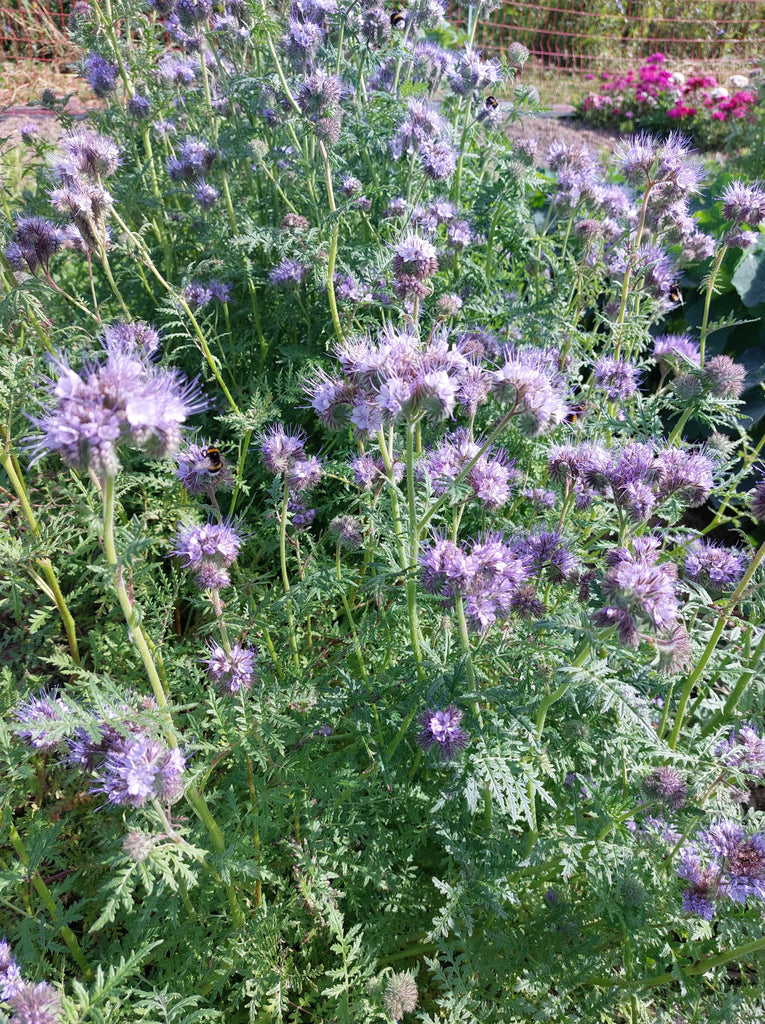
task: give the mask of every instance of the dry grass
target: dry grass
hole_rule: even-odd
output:
[[[0,111],[9,108],[18,108],[37,102],[45,89],[50,89],[59,97],[71,94],[81,106],[93,106],[94,96],[87,83],[77,75],[72,61],[49,62],[29,60],[15,62],[5,60],[0,71]]]

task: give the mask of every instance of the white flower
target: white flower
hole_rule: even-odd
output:
[[[749,79],[743,75],[736,74],[729,77],[728,81],[728,85],[737,90],[746,88],[749,84]]]

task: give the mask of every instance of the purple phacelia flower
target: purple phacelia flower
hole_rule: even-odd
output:
[[[329,524],[329,531],[337,538],[337,544],[351,551],[355,551],[362,547],[364,538],[362,525],[358,519],[349,515],[341,515],[333,518]]]
[[[285,480],[289,489],[294,492],[303,492],[311,489],[317,485],[322,475],[321,461],[313,455],[305,458],[297,459],[287,471],[285,475]]]
[[[418,719],[422,729],[418,737],[418,742],[422,749],[427,752],[434,747],[438,748],[440,759],[445,760],[453,758],[456,753],[468,744],[468,735],[461,727],[463,712],[452,704],[442,711],[436,709],[423,711]]]
[[[59,698],[55,690],[49,693],[44,691],[37,696],[30,696],[15,709],[14,716],[23,726],[16,731],[21,740],[33,748],[40,750],[51,750],[58,746],[62,738],[50,732],[50,723],[61,723],[69,717],[70,713],[65,703]]]
[[[364,490],[370,490],[388,480],[388,474],[381,456],[362,455],[353,458],[350,463],[350,467],[357,485]],[[401,460],[395,458],[392,464],[393,483],[400,483],[404,475],[404,466]]]
[[[410,99],[407,103],[408,114],[391,140],[390,145],[391,153],[394,159],[398,159],[405,155],[410,156],[418,150],[425,140],[440,138],[446,134],[445,123],[437,112],[419,99]]]
[[[694,341],[689,334],[675,335],[666,334],[657,336],[654,340],[652,357],[661,363],[662,371],[666,373],[669,368],[683,367],[685,360],[698,366],[700,362],[700,351],[698,342]]]
[[[54,165],[54,171],[59,180],[65,185],[72,185],[80,183],[83,177],[94,183],[113,174],[120,165],[119,146],[109,137],[88,129],[78,129],[62,136],[59,142],[61,157]]]
[[[13,1012],[8,1024],[61,1024],[64,1016],[61,997],[56,989],[45,981],[37,984],[29,983],[23,983],[9,1000],[9,1004]]]
[[[24,984],[18,964],[14,957],[10,945],[4,937],[0,942],[0,998],[7,1003],[18,993]]]
[[[706,501],[714,484],[715,463],[700,450],[675,448],[668,447],[659,452],[656,458],[656,467],[658,475],[658,497],[661,502],[672,495],[689,507],[698,507]]]
[[[609,604],[594,614],[593,620],[596,625],[602,627],[615,627],[621,643],[625,646],[636,647],[639,643],[639,623],[646,621],[659,632],[665,632],[674,628],[679,615],[679,605],[675,587],[676,570],[672,563],[656,564],[653,559],[649,560],[627,553],[627,557],[611,560],[611,565],[604,576],[600,589]]]
[[[182,26],[186,29],[192,29],[209,21],[213,12],[213,5],[211,0],[175,0],[173,7],[173,12]]]
[[[553,582],[560,583],[574,576],[579,571],[579,560],[568,547],[561,533],[554,531],[537,530],[513,539],[511,547],[525,560],[531,570],[537,574],[546,571]]]
[[[223,692],[233,695],[242,691],[247,691],[251,689],[255,675],[254,662],[257,653],[256,649],[244,647],[237,643],[231,644],[229,651],[212,640],[209,645],[210,655],[204,662],[209,676],[213,681]]]
[[[755,776],[760,776],[765,768],[765,738],[761,737],[754,725],[748,724],[731,731],[729,738],[721,742],[715,750],[716,756],[720,758],[725,765],[735,768]]]
[[[752,899],[765,900],[765,833],[747,835],[739,822],[722,820],[697,833],[695,842],[680,851],[681,862],[678,871],[678,876],[692,882],[684,897],[684,907],[687,899],[691,907],[697,898],[712,904],[725,898],[743,904]]]
[[[310,269],[306,264],[284,257],[276,267],[272,268],[268,275],[268,281],[272,286],[280,288],[295,288],[304,280]]]
[[[267,470],[275,475],[282,475],[288,472],[297,461],[304,459],[307,436],[302,428],[284,428],[280,423],[267,428],[259,438],[263,460]]]
[[[42,267],[44,274],[48,274],[51,257],[60,249],[63,239],[60,228],[53,222],[46,218],[35,216],[17,217],[12,243],[5,250],[5,254],[14,269],[27,269],[33,274],[38,267]]]
[[[728,183],[718,198],[723,204],[723,215],[726,220],[733,221],[737,224],[747,224],[751,227],[756,227],[765,220],[765,190],[760,182],[750,184],[738,179]]]
[[[141,359],[146,359],[153,356],[158,350],[160,346],[160,338],[158,332],[150,325],[139,322],[126,323],[117,321],[104,328],[103,337],[105,347],[109,352],[121,353],[129,357],[137,357]]]
[[[640,373],[636,366],[626,361],[603,357],[597,361],[594,368],[593,379],[595,385],[604,390],[609,399],[624,401],[636,393],[640,380]]]
[[[511,344],[502,349],[503,365],[492,374],[492,389],[498,397],[515,409],[519,417],[519,425],[533,436],[561,423],[568,411],[561,393],[563,382],[548,351],[517,348]]]
[[[101,768],[101,777],[92,792],[105,794],[109,803],[124,806],[142,807],[151,796],[170,804],[175,802],[183,795],[183,773],[186,760],[178,748],[169,749],[160,741],[139,735],[125,737],[108,752]]]
[[[215,204],[219,197],[219,190],[202,179],[200,179],[194,183],[192,190],[192,194],[197,203],[205,210],[211,209]]]
[[[438,268],[437,254],[434,246],[427,240],[411,233],[401,241],[393,246],[393,260],[392,265],[394,274],[400,279],[404,277],[423,281],[434,274]]]
[[[225,461],[221,459],[217,446],[212,446],[205,440],[200,444],[190,443],[185,446],[174,456],[177,467],[175,475],[189,495],[209,494],[217,488],[229,490],[233,487],[234,479],[231,469]]]
[[[236,560],[243,542],[237,523],[232,520],[225,520],[219,523],[207,523],[201,526],[182,524],[177,529],[175,545],[171,553],[180,558],[185,566],[194,572],[198,585],[203,589],[216,590],[228,585],[231,579],[227,570]]]
[[[107,60],[95,52],[90,52],[86,58],[84,64],[84,75],[96,96],[104,98],[115,90],[118,67],[116,63]]]
[[[36,123],[32,122],[25,122],[19,129],[20,136],[23,142],[27,144],[31,143],[33,139],[39,135],[40,129]]]
[[[729,356],[719,355],[713,357],[706,362],[700,374],[702,383],[706,390],[718,397],[725,398],[738,398],[744,389],[744,383],[747,372],[743,365],[735,363]]]
[[[741,552],[704,539],[698,539],[691,544],[684,561],[684,572],[689,578],[698,580],[717,589],[725,589],[736,583],[742,577],[745,567],[745,559]]]
[[[147,119],[151,113],[151,101],[146,97],[140,94],[136,94],[128,100],[127,107],[127,111],[130,116],[136,120],[142,121]]]
[[[451,145],[446,141],[435,139],[425,139],[419,149],[423,169],[428,177],[437,181],[447,180],[455,171],[457,163],[457,154]]]
[[[76,374],[61,356],[51,360],[56,376],[49,386],[54,402],[40,417],[30,417],[43,436],[29,441],[34,457],[39,458],[45,451],[58,452],[66,465],[81,471],[91,469],[100,476],[114,476],[120,467],[117,451],[120,445],[127,444],[139,448],[156,457],[165,456],[178,448],[182,437],[181,428],[187,416],[205,407],[199,397],[196,382],[188,384],[177,370],[158,369],[136,352],[125,351],[123,346],[106,339],[107,357],[105,362],[86,364],[81,375]]]

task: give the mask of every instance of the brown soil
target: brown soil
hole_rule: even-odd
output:
[[[551,143],[555,141],[563,142],[578,148],[586,147],[596,153],[603,151],[609,153],[613,151],[620,138],[619,133],[603,129],[597,129],[583,126],[573,115],[573,107],[561,104],[553,106],[549,113],[533,116],[526,116],[507,127],[507,134],[512,138],[537,139],[539,157],[544,154]]]
[[[67,113],[77,117],[83,117],[87,110],[100,105],[87,84],[77,74],[75,70],[62,70],[64,66],[40,61],[22,61],[17,63],[7,62],[3,68],[0,83],[0,153],[20,143],[19,129],[23,124],[31,122],[37,125],[41,133],[52,139],[60,135],[60,127],[52,111],[40,107],[40,97],[45,89],[52,91],[59,100],[69,96],[65,109]]]

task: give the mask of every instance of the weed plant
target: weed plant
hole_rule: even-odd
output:
[[[402,12],[332,0],[299,0],[283,11],[243,0],[159,0],[149,7],[75,4],[73,26],[87,53],[81,69],[105,107],[74,124],[50,93],[64,133],[55,145],[26,130],[32,159],[20,188],[4,191],[2,422],[6,499],[3,524],[2,817],[0,997],[11,1022],[300,1022],[755,1021],[762,1015],[762,902],[765,897],[762,532],[765,484],[740,398],[754,382],[719,342],[729,326],[711,313],[728,252],[750,249],[765,215],[765,189],[734,179],[716,196],[720,231],[703,232],[690,204],[704,191],[703,168],[682,136],[626,138],[609,169],[564,144],[535,157],[533,140],[510,143],[502,128],[529,100],[512,82],[526,51],[514,45],[500,63],[472,48],[481,9],[472,9],[465,41],[450,52],[431,40],[445,13],[437,0],[420,0]],[[683,266],[704,266],[706,306],[694,332],[668,332]]]

